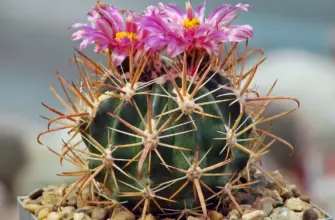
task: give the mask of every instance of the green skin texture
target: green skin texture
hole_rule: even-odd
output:
[[[240,105],[237,101],[234,105],[229,106],[232,101],[218,103],[202,106],[205,113],[220,116],[220,119],[205,116],[205,118],[198,114],[191,113],[198,130],[184,134],[167,138],[159,139],[164,143],[190,149],[190,151],[183,151],[187,158],[193,163],[196,147],[199,149],[199,160],[212,147],[211,151],[207,155],[199,166],[201,169],[216,164],[225,160],[228,151],[219,154],[222,149],[226,144],[226,140],[214,140],[213,138],[223,138],[226,136],[216,131],[226,132],[225,125],[231,128],[236,119],[238,118],[240,110]],[[104,147],[107,147],[108,143],[115,145],[120,145],[140,142],[141,139],[110,130],[110,137],[108,137],[108,127],[135,134],[120,121],[108,114],[109,112],[113,112],[121,100],[113,98],[108,98],[101,103],[94,119],[88,130],[90,135]],[[150,176],[147,175],[149,154],[143,166],[143,177],[152,189],[159,184],[171,180],[185,176],[185,174],[172,169],[168,171],[157,156],[155,152],[152,152],[152,156]],[[188,208],[196,207],[200,204],[194,199],[193,184],[191,183],[172,199],[178,203],[172,203],[157,199],[156,200],[163,208],[184,209],[184,200]],[[157,149],[160,153],[167,164],[177,168],[188,170],[190,166],[189,165],[179,150],[169,148],[162,146],[158,146]],[[234,160],[227,165],[218,168],[208,173],[233,173],[241,171],[246,165],[250,155],[233,147]],[[124,103],[122,107],[115,114],[132,125],[144,131],[144,126],[134,106],[129,103]],[[177,102],[170,98],[159,96],[151,95],[152,117],[157,119],[156,116],[162,113],[164,106],[168,103],[168,111],[175,109],[177,106]],[[139,197],[118,197],[118,191],[114,183],[111,173],[105,186],[113,191],[114,199],[121,201],[128,201],[127,207],[133,208],[135,204],[143,198]],[[194,98],[206,93],[215,89],[220,85],[227,84],[228,80],[218,74],[216,74],[209,82],[198,91]],[[200,179],[207,184],[213,191],[219,192],[218,186],[224,186],[232,176],[216,176],[214,177],[204,176]],[[144,149],[142,144],[141,146],[118,149],[112,154],[113,158],[132,159],[140,150]],[[197,101],[199,103],[213,101],[220,99],[228,99],[235,97],[232,95],[216,98],[220,94],[232,93],[230,90],[221,89]],[[186,179],[179,181],[157,193],[157,195],[168,198],[175,192],[185,183]],[[147,119],[147,103],[145,94],[140,94],[133,97],[139,108],[146,121]],[[115,169],[114,168],[117,179],[139,188],[144,189],[136,182]],[[169,130],[160,134],[160,136],[194,129],[192,122],[188,124]],[[139,180],[137,166],[139,161],[136,161],[123,170]],[[159,84],[154,84],[141,91],[136,92],[150,91],[159,94],[166,95]],[[118,182],[120,192],[139,192],[123,184]],[[168,81],[162,86],[174,97],[172,82]],[[95,178],[102,183],[105,176],[106,168]],[[89,164],[90,168],[96,168],[102,162],[90,160]],[[86,143],[92,153],[101,154],[96,148],[86,141]],[[190,121],[189,117],[184,115],[175,125]],[[164,115],[159,123],[158,128],[168,119],[170,115]],[[113,161],[121,168],[128,162],[122,161]],[[205,198],[212,195],[208,190],[202,187]],[[159,211],[152,202],[149,210],[152,212]],[[243,139],[248,138],[250,132],[247,132],[238,138]],[[248,120],[240,129],[240,130],[249,125],[252,120]],[[243,123],[247,116],[246,112],[239,124]],[[181,113],[179,109],[174,116],[174,120]],[[177,84],[181,87],[181,79],[176,79]],[[230,113],[230,125],[227,124]],[[246,143],[238,142],[246,147]],[[168,127],[172,126],[170,123]]]

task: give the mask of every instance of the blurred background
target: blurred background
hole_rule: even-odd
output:
[[[296,150],[294,157],[288,157],[289,151],[281,144],[276,145],[273,153],[264,160],[264,167],[269,170],[278,169],[302,190],[309,193],[315,202],[331,214],[335,216],[335,137],[334,133],[335,127],[335,14],[335,0],[294,0],[269,1],[265,0],[249,0],[243,2],[254,6],[248,13],[238,13],[237,24],[250,24],[255,30],[254,38],[249,42],[250,48],[264,48],[268,59],[260,66],[254,82],[261,93],[265,93],[277,78],[278,82],[273,94],[297,97],[301,103],[301,108],[289,116],[274,122],[272,132],[293,144]],[[70,37],[73,32],[66,29],[72,24],[78,22],[87,22],[86,13],[96,0],[60,0],[56,1],[28,0],[22,1],[0,0],[0,153],[0,219],[17,219],[17,212],[15,208],[15,196],[22,195],[47,184],[59,184],[66,180],[55,175],[63,170],[59,165],[57,158],[44,147],[36,143],[36,135],[46,128],[46,123],[39,115],[49,116],[49,112],[41,106],[41,101],[58,109],[62,108],[57,100],[47,88],[47,83],[52,84],[57,90],[61,89],[53,72],[56,68],[66,80],[76,80],[77,74],[74,65],[67,62],[73,55],[73,47],[78,48],[80,42],[72,42]],[[153,0],[104,0],[105,3],[113,4],[120,8],[131,8],[138,12],[142,11],[146,5],[158,2]],[[46,136],[43,141],[56,150],[60,148],[61,141],[60,136],[65,137],[65,132]],[[292,108],[291,102],[278,102],[271,105],[270,113],[274,113]],[[209,0],[207,12],[224,3],[240,3],[234,0]],[[181,6],[185,6],[183,0],[173,0]],[[8,207],[9,198],[14,198],[12,206]],[[250,58],[248,65],[252,65],[257,61]],[[64,170],[72,169],[71,165],[65,164]],[[202,2],[194,0],[194,5]],[[87,51],[87,55],[93,55]],[[8,138],[11,134],[14,138]]]

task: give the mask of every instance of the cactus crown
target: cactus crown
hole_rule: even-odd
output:
[[[80,78],[79,84],[69,83],[56,73],[62,87],[65,97],[61,97],[50,85],[51,90],[66,109],[65,114],[43,103],[43,105],[58,116],[51,118],[44,117],[48,121],[48,130],[41,133],[38,137],[39,144],[42,135],[58,130],[69,129],[70,139],[64,142],[62,153],[49,149],[61,158],[78,166],[80,171],[64,172],[64,176],[80,176],[74,187],[79,186],[83,189],[88,185],[92,191],[91,199],[105,199],[113,204],[121,204],[128,202],[124,206],[134,211],[139,210],[143,218],[148,211],[152,213],[166,212],[171,209],[193,209],[200,205],[202,214],[206,216],[208,209],[218,204],[226,193],[233,199],[231,191],[235,187],[245,187],[251,184],[250,180],[243,184],[239,182],[241,176],[248,176],[249,169],[257,163],[269,150],[272,143],[278,141],[292,148],[290,144],[272,134],[267,130],[256,128],[260,124],[267,123],[295,110],[268,117],[262,115],[271,101],[283,99],[298,101],[289,97],[275,97],[270,95],[274,84],[266,96],[261,96],[250,85],[259,65],[265,60],[261,49],[248,50],[248,40],[252,35],[252,28],[247,25],[230,25],[237,10],[247,11],[250,6],[239,4],[235,6],[223,5],[204,19],[205,0],[195,11],[187,1],[185,13],[172,4],[148,7],[139,17],[134,12],[126,10],[121,11],[112,6],[100,2],[88,13],[92,25],[76,24],[71,28],[82,28],[73,34],[73,40],[82,39],[81,50],[90,44],[95,44],[95,51],[106,56],[107,65],[98,64],[78,49],[72,60],[76,63]],[[249,71],[244,68],[247,57],[259,54],[259,61]],[[81,142],[72,143],[75,136],[81,136]],[[268,143],[264,143],[265,136],[273,140]],[[243,55],[239,55],[238,51],[242,44]],[[128,14],[124,23],[123,14]],[[82,142],[86,147],[79,147]]]

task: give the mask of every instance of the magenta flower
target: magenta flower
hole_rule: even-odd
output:
[[[245,4],[238,4],[234,6],[226,4],[223,4],[218,8],[211,12],[205,22],[215,27],[215,29],[221,31],[221,38],[223,42],[238,42],[244,40],[253,36],[253,28],[249,25],[230,25],[233,20],[237,17],[236,11],[238,10],[247,12],[251,5]]]
[[[222,42],[237,42],[253,36],[252,28],[248,25],[230,25],[231,21],[236,17],[236,11],[239,10],[247,11],[250,6],[239,4],[235,6],[227,5],[222,5],[211,13],[207,19],[205,19],[205,8],[208,0],[206,0],[194,10],[190,2],[186,1],[186,11],[182,10],[172,3],[165,5],[163,3],[159,3],[157,7],[150,6],[146,12],[142,14],[140,21],[140,28],[150,31],[150,36],[144,39],[145,43],[145,48],[149,49],[157,47],[165,47],[169,57],[174,57],[185,51],[188,51],[194,48],[201,49],[205,49],[209,55],[217,54],[218,50],[218,44]]]
[[[110,49],[112,53],[112,60],[115,65],[120,65],[125,58],[129,55],[131,46],[132,44],[135,52],[140,45],[138,40],[143,31],[140,32],[135,22],[136,17],[134,13],[130,11],[126,11],[128,16],[125,22],[120,11],[116,7],[104,4],[103,4],[98,1],[97,5],[93,7],[91,11],[88,14],[88,18],[90,25],[79,23],[74,24],[69,28],[80,28],[81,30],[76,31],[72,36],[72,40],[82,40],[80,46],[80,50],[82,50],[91,44],[95,45],[94,51],[98,53],[103,52],[107,49]]]

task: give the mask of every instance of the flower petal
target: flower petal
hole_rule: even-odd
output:
[[[144,51],[147,52],[149,51],[154,52],[158,52],[162,50],[168,45],[169,41],[165,40],[167,39],[165,38],[154,36],[155,37],[150,37],[146,39],[145,40],[144,47]]]
[[[87,39],[83,40],[80,44],[79,49],[82,50],[86,48],[91,42],[88,40]]]
[[[126,20],[126,30],[127,32],[131,32],[136,33],[138,28],[137,29],[137,25],[134,21],[134,19],[133,15],[129,15]]]
[[[207,35],[209,32],[218,31],[214,29],[211,25],[207,24],[202,24],[204,25],[200,25],[198,29],[194,32],[194,36],[195,38]]]
[[[170,3],[166,5],[162,4],[164,3],[160,3],[158,4],[161,10],[160,13],[161,15],[166,17],[169,21],[170,22],[175,25],[182,25],[183,22],[187,17],[184,11],[183,11],[175,4]]]
[[[181,41],[175,40],[171,40],[173,41],[170,41],[167,45],[166,51],[169,57],[174,57],[180,54],[186,50],[185,44]]]
[[[188,1],[190,0],[186,1],[186,15],[188,19],[192,20],[192,19],[195,15],[190,1]]]
[[[105,19],[99,19],[94,23],[96,24],[96,28],[101,31],[98,31],[107,38],[105,39],[108,40],[112,41],[114,39],[115,33],[113,29]]]
[[[140,23],[140,27],[149,31],[152,33],[159,34],[163,35],[171,31],[168,25],[160,16],[156,15],[151,15],[153,16],[142,16]]]
[[[253,36],[253,30],[251,26],[249,25],[231,25],[227,31],[226,30],[227,38],[229,41],[233,41],[237,42],[242,41]]]
[[[207,22],[211,24],[217,28],[220,29],[225,26],[229,24],[237,17],[236,12],[237,11],[239,10],[244,11],[248,11],[248,10],[251,6],[247,4],[238,4],[234,6],[229,5],[227,4],[223,4],[218,8],[211,12],[208,17]]]
[[[111,6],[104,4],[104,5],[100,7],[96,6],[96,10],[103,15],[101,17],[107,21],[113,30],[115,32],[119,32],[123,30],[124,28],[123,24],[123,20],[122,16],[120,12],[115,6]]]
[[[208,2],[208,0],[205,0],[203,3],[198,6],[195,12],[196,16],[200,21],[202,24],[204,21],[205,11],[206,5]]]
[[[161,12],[159,8],[155,6],[148,6],[144,11],[142,14],[144,16],[156,16],[160,14]]]
[[[253,30],[251,26],[249,25],[232,25],[228,27],[224,27],[221,32],[218,32],[212,35],[211,36],[211,40],[213,40],[223,42],[239,42],[247,39],[253,37]]]
[[[71,40],[79,40],[85,37],[86,35],[87,37],[87,31],[85,30],[80,30],[76,31],[75,33],[73,33],[71,38],[73,39]]]
[[[127,50],[124,48],[117,48],[114,50],[113,51],[111,59],[114,65],[118,66],[124,61],[128,54],[128,50]]]

